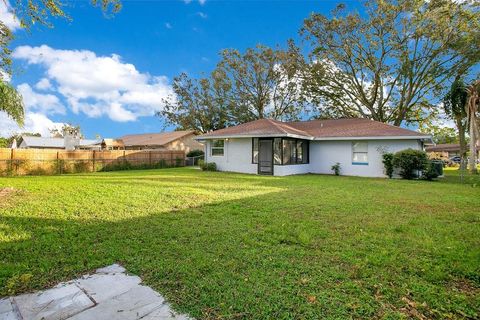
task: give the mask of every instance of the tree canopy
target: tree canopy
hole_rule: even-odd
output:
[[[432,98],[440,93],[446,80],[463,73],[479,62],[480,24],[479,5],[472,2],[459,2],[448,0],[395,0],[391,1],[375,0],[366,0],[364,13],[345,11],[345,6],[339,6],[330,17],[317,13],[312,14],[305,22],[301,34],[312,47],[306,67],[305,80],[305,89],[318,105],[318,111],[321,115],[329,117],[362,117],[399,125],[404,121],[409,122],[420,121],[430,114],[429,109],[433,107]]]

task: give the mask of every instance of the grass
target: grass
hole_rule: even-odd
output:
[[[200,171],[186,168],[38,177],[0,178],[0,187],[12,187],[0,194],[0,295],[9,295],[47,287],[117,261],[163,294],[180,311],[201,319],[402,319],[406,318],[473,319],[480,317],[480,178],[474,177],[466,184],[461,184],[456,172],[448,171],[448,177],[439,182],[411,181],[311,175],[283,177],[270,177]]]

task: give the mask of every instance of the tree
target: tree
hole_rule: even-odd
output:
[[[24,122],[24,118],[25,112],[23,101],[21,95],[8,83],[0,80],[0,111],[7,112],[5,113],[20,125],[23,126]]]
[[[50,133],[52,137],[57,138],[62,138],[66,136],[70,136],[74,137],[83,138],[83,133],[82,135],[80,126],[74,126],[70,124],[64,124],[60,130],[56,128],[50,129]]]
[[[242,123],[258,119],[267,118],[282,120],[292,120],[297,119],[299,114],[304,109],[305,101],[298,75],[298,65],[297,61],[300,54],[294,46],[290,45],[288,50],[275,50],[262,45],[257,45],[256,48],[248,48],[243,55],[237,50],[231,49],[223,50],[221,54],[222,58],[217,67],[217,71],[225,75],[231,84],[231,103],[230,118],[233,123]]]
[[[480,138],[480,80],[475,80],[468,88],[468,95],[466,107],[466,111],[469,128],[470,136],[470,151],[469,168],[470,172],[475,173],[477,172],[476,162],[477,158],[477,153],[476,146]]]
[[[457,77],[452,84],[450,90],[444,98],[443,101],[444,110],[448,117],[454,121],[457,128],[459,140],[460,148],[460,154],[463,160],[466,158],[467,148],[466,136],[467,126],[466,120],[467,120],[466,108],[467,96],[467,89],[461,77]],[[465,169],[465,164],[462,160],[461,169]]]
[[[174,79],[172,87],[175,95],[165,100],[165,108],[156,114],[164,119],[168,122],[175,125],[180,129],[189,130],[193,130],[199,133],[205,133],[212,130],[217,130],[226,127],[228,123],[228,113],[230,101],[230,95],[231,85],[226,79],[225,75],[216,69],[209,78],[191,79],[184,73]]]
[[[10,75],[12,62],[10,57],[11,51],[8,46],[13,37],[11,30],[0,20],[0,72],[2,75],[0,77],[0,111],[4,111],[12,119],[22,126],[24,121],[24,116],[25,112],[21,95],[17,93],[13,87],[5,81],[5,74]],[[15,0],[14,4],[12,8],[13,13],[19,21],[21,26],[28,30],[35,24],[39,24],[51,27],[53,26],[49,19],[53,17],[61,17],[70,19],[68,15],[63,9],[66,4],[60,0]],[[91,0],[92,6],[100,6],[104,12],[118,13],[121,8],[121,0]],[[3,0],[5,5],[9,3]],[[7,106],[3,105],[6,101]]]
[[[404,121],[408,122],[421,121],[433,106],[431,99],[441,91],[443,83],[457,74],[461,74],[479,62],[480,19],[479,4],[447,0],[395,0],[391,1],[375,0],[366,0],[364,14],[356,12],[345,14],[345,6],[340,6],[332,13],[332,18],[316,13],[305,20],[301,33],[314,49],[310,53],[304,76],[305,89],[318,105],[320,114],[327,117],[362,117],[399,125]]]

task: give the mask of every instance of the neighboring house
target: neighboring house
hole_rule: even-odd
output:
[[[124,150],[125,148],[123,141],[119,139],[103,139],[101,145],[101,149],[104,150]]]
[[[37,137],[35,136],[22,136],[18,143],[18,148],[29,149],[29,148],[44,149],[66,149],[66,138]],[[71,148],[77,149],[86,150],[99,150],[101,141],[99,140],[82,139],[78,139]]]
[[[309,173],[332,174],[331,166],[339,162],[342,175],[381,177],[385,176],[382,161],[382,153],[387,152],[395,152],[409,148],[423,150],[425,142],[431,142],[431,136],[414,131],[366,119],[315,120],[300,122],[282,122],[269,119],[262,119],[236,126],[218,130],[199,136],[195,139],[203,142],[205,146],[205,156],[206,162],[215,162],[218,170],[246,173],[274,175],[279,176]]]
[[[444,157],[449,158],[460,155],[460,144],[438,144],[436,145],[432,145],[426,146],[426,151],[429,153],[434,153],[439,154]],[[480,157],[480,141],[478,142],[477,143],[478,157]],[[469,144],[467,144],[467,153],[470,149],[468,148],[470,148]]]
[[[203,149],[203,145],[198,142],[194,139],[196,136],[194,131],[172,131],[174,132],[154,133],[140,134],[126,135],[117,139],[108,141],[105,138],[102,144],[106,148],[115,147],[127,150],[143,150],[148,149],[171,150],[181,150],[187,153],[192,150],[197,149]]]

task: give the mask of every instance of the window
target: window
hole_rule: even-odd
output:
[[[286,165],[291,164],[295,164],[296,162],[296,140],[290,139],[283,139],[283,160],[282,164]]]
[[[252,163],[254,164],[258,164],[259,146],[259,139],[257,138],[253,138],[252,141]]]
[[[289,138],[273,138],[273,160],[275,165],[284,165],[305,164],[309,164],[309,158],[308,154],[309,150],[309,142],[306,140],[295,139]],[[252,164],[258,164],[259,156],[259,138],[252,138]]]
[[[363,165],[368,165],[368,143],[366,142],[352,142],[352,164]]]
[[[212,140],[211,145],[211,155],[214,156],[223,156],[224,154],[224,140]]]
[[[282,139],[280,138],[275,138],[273,147],[274,149],[274,164],[277,165],[281,165],[282,163]]]
[[[297,139],[296,144],[297,164],[304,164],[308,163],[308,141],[302,140],[298,140]]]

